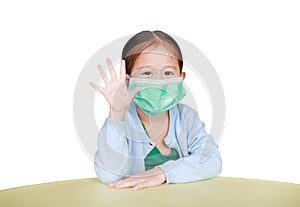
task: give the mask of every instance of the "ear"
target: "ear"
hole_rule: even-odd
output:
[[[181,76],[184,81],[186,74],[185,72],[182,72]]]

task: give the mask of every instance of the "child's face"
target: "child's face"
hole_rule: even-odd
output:
[[[177,58],[176,58],[165,49],[161,47],[156,48],[151,50],[149,49],[140,54],[135,63],[131,72],[130,76],[134,78],[139,78],[160,79],[164,79],[169,78],[180,77],[180,70]],[[185,75],[184,73],[183,76]]]

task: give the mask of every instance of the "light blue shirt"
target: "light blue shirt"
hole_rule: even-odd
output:
[[[181,183],[197,181],[217,176],[221,173],[222,165],[221,156],[218,149],[218,146],[210,135],[205,132],[205,124],[199,119],[197,111],[184,104],[178,104],[169,110],[170,121],[168,134],[164,139],[165,144],[171,148],[175,148],[179,154],[180,158],[176,160],[171,160],[157,166],[161,168],[166,173],[166,183]],[[155,147],[155,143],[152,139],[148,137],[141,123],[136,110],[135,104],[131,103],[125,116],[125,121],[117,121],[107,118],[98,135],[98,149],[95,155],[95,159],[94,163],[95,171],[100,181],[106,184],[112,182],[114,182],[128,176],[134,175],[145,171],[144,159],[151,150]]]

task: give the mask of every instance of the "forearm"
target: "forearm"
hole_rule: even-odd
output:
[[[126,110],[116,111],[112,110],[111,109],[109,113],[109,117],[111,120],[118,121],[123,121],[125,120]]]
[[[128,171],[128,167],[127,163],[128,157],[128,144],[126,136],[126,128],[124,122],[116,122],[110,119],[107,119],[99,133],[98,140],[98,149],[95,155],[95,169],[98,176],[101,180],[109,179],[110,180],[115,180],[111,178],[113,177],[116,179],[121,177],[123,175]]]
[[[217,176],[221,173],[222,167],[222,163],[220,154],[217,147],[214,152],[205,160],[201,161],[198,154],[191,155],[187,157],[181,158],[177,160],[172,160],[165,163],[159,166],[165,172],[166,178],[166,183],[181,183],[197,181],[206,179],[211,178]]]

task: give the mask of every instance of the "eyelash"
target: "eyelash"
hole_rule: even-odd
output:
[[[174,73],[170,71],[166,71],[165,73],[166,76],[167,74],[166,73],[171,73],[168,75],[174,75]]]
[[[174,75],[174,73],[170,71],[167,71],[166,70],[165,75]],[[150,75],[153,73],[146,71],[148,72],[145,72],[141,75]],[[147,73],[148,73],[149,74],[147,74]],[[167,74],[168,73],[170,74]],[[150,74],[150,73],[151,73],[151,74]]]
[[[152,73],[150,72],[145,72],[141,75],[152,75],[150,74],[145,74],[148,73]]]

